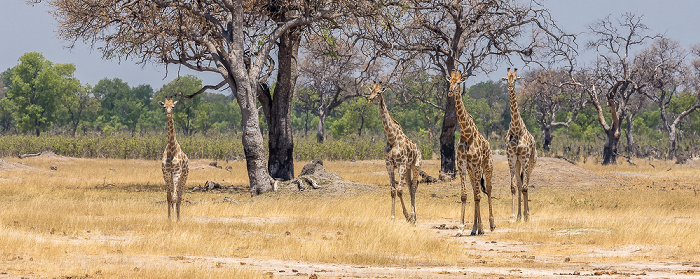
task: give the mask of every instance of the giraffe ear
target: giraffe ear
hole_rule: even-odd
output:
[[[173,104],[174,107],[178,102],[179,101],[174,101]]]
[[[157,103],[162,107],[165,107],[163,102],[161,101]]]

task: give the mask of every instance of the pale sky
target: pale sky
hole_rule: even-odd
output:
[[[178,68],[171,65],[167,78],[165,68],[161,64],[141,66],[132,61],[103,60],[99,52],[90,50],[89,46],[80,44],[71,50],[65,48],[69,42],[58,39],[56,33],[57,25],[55,19],[48,13],[49,9],[45,4],[28,5],[25,0],[3,0],[0,8],[0,72],[16,65],[20,56],[27,52],[41,52],[50,61],[57,63],[73,63],[77,66],[75,75],[83,84],[88,83],[93,85],[103,78],[120,78],[133,86],[149,83],[155,91],[178,75]],[[700,17],[696,15],[700,9],[700,1],[686,0],[542,0],[543,5],[548,8],[558,25],[568,33],[576,33],[585,32],[591,23],[610,14],[615,17],[627,12],[644,15],[643,21],[653,33],[662,33],[671,39],[679,41],[684,48],[700,42]],[[182,69],[180,75],[193,74],[204,80],[205,84],[216,84],[221,80],[219,75],[211,73],[201,73]],[[492,79],[498,80],[506,70],[500,70],[491,76],[487,76],[470,79],[471,83]],[[579,47],[585,46],[585,38],[578,38]]]

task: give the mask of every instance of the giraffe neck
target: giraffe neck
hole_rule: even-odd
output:
[[[170,158],[174,157],[176,150],[177,143],[174,128],[174,124],[173,115],[171,114],[166,114],[167,115],[168,139],[168,157]]]
[[[400,128],[393,118],[389,114],[388,108],[385,103],[382,95],[379,95],[379,105],[381,117],[384,129],[388,144],[393,145],[395,142],[397,137],[400,132]]]
[[[460,129],[461,137],[465,139],[472,140],[478,131],[471,115],[466,111],[462,98],[461,94],[458,92],[454,92],[455,103],[455,107],[458,118],[459,126],[460,124]]]
[[[519,112],[518,103],[517,105],[517,100],[514,89],[509,88],[510,100],[510,104],[511,122],[510,127],[511,133],[519,132],[521,127],[524,127],[524,124]]]

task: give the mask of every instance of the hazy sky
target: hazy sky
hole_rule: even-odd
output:
[[[167,78],[164,65],[147,65],[142,67],[131,61],[102,60],[99,51],[91,51],[88,46],[81,44],[72,50],[64,48],[69,42],[58,39],[56,33],[57,25],[55,19],[48,13],[49,9],[45,4],[27,5],[25,0],[4,0],[0,6],[0,72],[16,65],[20,56],[27,52],[41,52],[49,60],[55,63],[73,63],[77,66],[75,76],[83,83],[95,84],[102,78],[120,78],[133,86],[149,83],[155,91],[178,75],[178,68],[171,65]],[[591,23],[610,14],[615,17],[627,12],[631,12],[644,15],[643,22],[655,33],[664,33],[668,38],[679,41],[684,48],[700,42],[700,17],[696,15],[700,9],[700,1],[685,0],[543,0],[544,6],[550,9],[552,15],[564,32],[573,33],[585,32]],[[219,75],[211,73],[200,73],[182,69],[180,75],[193,74],[203,79],[205,83],[216,84],[221,80]],[[500,70],[491,77],[479,77],[469,80],[472,82],[501,78],[506,69]],[[586,42],[582,38],[577,41],[581,47]]]

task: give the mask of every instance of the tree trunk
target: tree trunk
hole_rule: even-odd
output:
[[[75,122],[73,125],[72,132],[72,137],[75,138],[77,133],[77,128],[79,124],[79,122]]]
[[[444,118],[440,137],[441,173],[449,174],[451,178],[454,178],[456,174],[455,159],[455,132],[457,125],[457,118],[454,98],[446,98]]]
[[[552,134],[552,126],[550,125],[548,125],[543,127],[543,149],[548,152],[551,151],[551,144],[554,136]]]
[[[258,72],[251,75],[244,62],[244,41],[243,32],[231,32],[230,55],[232,61],[223,61],[227,67],[227,73],[223,74],[224,79],[228,81],[230,87],[241,109],[242,143],[246,160],[247,171],[249,179],[251,196],[255,196],[270,191],[274,190],[271,177],[268,172],[263,139],[259,119],[259,110],[257,106],[258,97]],[[234,30],[242,30],[243,19],[242,4],[243,1],[238,0],[233,4],[237,7],[233,13]]]
[[[278,43],[279,51],[278,58],[279,64],[277,81],[274,94],[270,104],[271,106],[268,126],[269,128],[269,152],[268,169],[271,176],[276,179],[287,180],[291,180],[294,176],[293,151],[293,132],[291,122],[291,115],[292,99],[298,74],[297,65],[297,58],[301,35],[300,30],[295,28],[282,36]]]
[[[671,160],[675,158],[676,154],[677,144],[677,138],[676,127],[675,125],[671,125],[669,131],[669,149],[667,157],[667,159]]]
[[[305,137],[308,133],[309,129],[308,125],[309,121],[309,110],[306,110],[306,114],[304,128],[304,135]]]
[[[320,107],[319,110],[319,121],[317,129],[317,142],[319,143],[323,143],[325,139],[325,133],[324,128],[325,126],[326,114],[324,109]]]
[[[611,129],[605,132],[607,136],[603,151],[603,165],[616,164],[616,160],[618,152],[617,151],[617,145],[619,141],[619,133],[615,133],[615,129]]]
[[[627,146],[628,156],[633,157],[631,156],[636,156],[636,149],[634,140],[633,135],[633,123],[631,114],[626,116],[626,121],[628,125],[628,129],[626,137],[627,139]]]
[[[358,137],[362,135],[362,131],[364,126],[364,122],[365,122],[364,116],[361,116],[360,119],[360,125],[358,129]]]
[[[268,172],[265,158],[265,154],[262,134],[259,125],[258,110],[256,106],[252,106],[241,110],[242,116],[243,135],[242,140],[246,162],[247,169],[251,188],[251,195],[254,196],[273,190],[272,185],[272,179]]]

